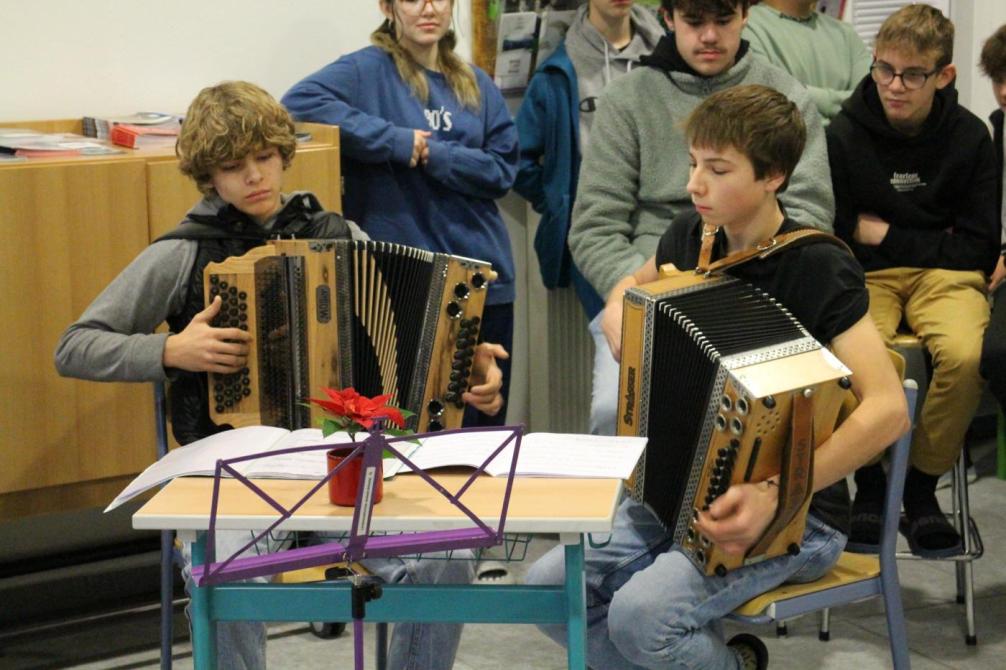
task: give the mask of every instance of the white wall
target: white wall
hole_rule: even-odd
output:
[[[1006,23],[1006,2],[1000,0],[953,0],[952,11],[957,30],[955,42],[955,59],[959,71],[969,73],[971,77],[966,97],[962,94],[962,103],[984,120],[997,107],[991,91],[991,83],[980,70],[978,64],[983,43],[998,27]]]
[[[246,79],[257,83],[280,97],[290,85],[344,53],[366,46],[370,32],[383,20],[375,0],[169,0],[1,0],[0,11],[4,25],[0,49],[0,121],[70,118],[91,114],[121,114],[144,110],[183,112],[200,88],[225,79]],[[464,57],[470,56],[469,0],[459,0],[456,14]]]

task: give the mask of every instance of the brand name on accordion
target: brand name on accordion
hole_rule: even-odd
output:
[[[629,367],[627,373],[627,387],[625,395],[625,412],[623,416],[623,422],[628,425],[634,425],[635,391],[636,369],[633,367]]]

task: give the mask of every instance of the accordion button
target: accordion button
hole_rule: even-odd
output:
[[[456,402],[459,398],[458,393],[448,392],[444,397],[446,401],[451,402]]]
[[[473,287],[477,289],[483,288],[486,284],[486,279],[484,275],[480,272],[474,272],[470,280]]]
[[[479,316],[472,316],[470,321],[472,326],[477,326],[480,322],[481,320]]]
[[[447,387],[449,391],[455,393],[459,391],[460,389],[460,384],[457,382],[450,382]]]
[[[431,420],[428,425],[427,432],[435,432],[439,431],[443,429],[443,425],[439,421],[435,420]]]
[[[449,377],[451,381],[458,381],[462,379],[462,375],[460,369],[456,369],[451,372]]]
[[[463,300],[469,298],[470,292],[468,285],[462,282],[457,284],[456,284],[453,291],[456,298]]]
[[[776,402],[773,396],[766,396],[762,401],[764,406],[769,409],[773,409],[776,405]]]
[[[725,577],[727,573],[726,567],[722,564],[718,564],[715,569],[715,574],[719,577]]]
[[[443,403],[439,399],[434,399],[429,401],[427,409],[429,413],[432,417],[439,417],[443,412],[445,408]]]
[[[448,303],[446,309],[447,315],[452,319],[456,319],[460,317],[462,313],[462,309],[458,303],[454,301]]]
[[[222,413],[225,411],[225,407],[221,404],[217,404],[215,407],[215,411],[218,413]]]

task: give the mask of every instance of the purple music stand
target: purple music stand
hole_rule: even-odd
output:
[[[205,563],[192,568],[192,576],[200,587],[338,562],[350,563],[366,558],[388,557],[449,550],[483,548],[502,544],[506,518],[524,426],[507,426],[461,429],[391,438],[383,435],[383,420],[377,420],[364,442],[297,447],[216,461]],[[378,466],[385,450],[393,454],[469,518],[475,524],[469,528],[370,537],[370,531]],[[258,556],[237,558],[286,521],[362,450],[363,462],[348,542],[331,542]],[[420,438],[470,432],[499,432],[508,434],[455,493],[451,493],[392,445]],[[284,454],[331,449],[340,446],[355,446],[353,450],[316,485],[288,509],[233,467],[236,463]],[[221,479],[225,472],[248,488],[278,512],[278,519],[232,555],[217,563],[215,552],[215,534],[219,503]],[[491,528],[460,501],[462,496],[495,458],[512,441],[514,446],[497,529]],[[354,579],[352,592],[355,668],[363,669],[363,621],[366,601],[381,597],[379,585]]]

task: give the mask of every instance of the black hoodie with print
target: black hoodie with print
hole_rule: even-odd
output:
[[[868,76],[863,79],[826,131],[836,206],[835,233],[849,244],[866,271],[895,267],[938,268],[956,270],[981,270],[990,274],[998,258],[1000,227],[995,207],[997,188],[994,150],[985,123],[957,102],[957,91],[950,85],[936,92],[933,107],[919,135],[910,137],[896,130],[886,120],[875,82]],[[858,245],[852,238],[859,213],[872,213],[891,225],[880,246]]]

